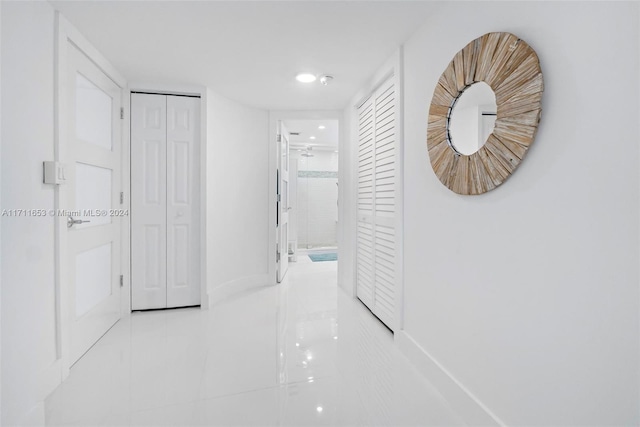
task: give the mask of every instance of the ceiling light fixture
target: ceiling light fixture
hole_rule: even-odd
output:
[[[320,125],[319,124],[318,129],[322,130],[326,128],[324,125]]]
[[[315,75],[308,73],[300,73],[296,76],[296,80],[303,83],[309,83],[313,82],[317,79]]]
[[[315,140],[317,138],[315,136],[311,136],[309,137],[311,140]]]
[[[334,79],[334,77],[330,75],[324,75],[320,77],[320,80],[321,84],[326,86],[327,85]]]

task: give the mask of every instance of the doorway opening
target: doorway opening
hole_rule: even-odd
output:
[[[290,141],[290,199],[291,203],[289,252],[291,260],[297,261],[298,256],[307,257],[313,262],[337,261],[338,197],[338,155],[339,125],[337,120],[285,120],[284,122],[291,134]]]
[[[277,169],[276,226],[276,274],[278,283],[282,281],[289,267],[295,265],[338,261],[339,209],[339,151],[340,122],[338,117],[304,117],[296,116],[282,116],[278,121]]]

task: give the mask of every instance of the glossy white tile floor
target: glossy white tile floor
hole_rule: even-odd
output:
[[[315,425],[464,425],[439,394],[394,347],[392,334],[360,303],[336,287],[336,262],[303,263],[292,263],[284,284],[241,293],[209,310],[191,309],[136,313],[122,319],[74,366],[69,377],[46,401],[46,417],[48,425],[256,425],[292,426]]]

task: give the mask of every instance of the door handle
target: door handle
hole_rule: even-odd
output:
[[[67,219],[67,227],[69,228],[74,227],[72,226],[78,224],[87,223],[91,221],[89,220],[77,220],[75,219],[71,216],[70,215]]]

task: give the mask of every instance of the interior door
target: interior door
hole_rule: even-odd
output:
[[[200,204],[199,153],[200,133],[199,129],[200,99],[193,97],[134,93],[131,97],[131,132],[132,242],[132,310],[138,310],[200,305]]]
[[[277,264],[277,281],[281,282],[287,273],[288,267],[288,251],[289,229],[289,212],[291,208],[289,205],[289,142],[290,136],[283,122],[279,122],[278,151],[278,194],[277,199],[278,219],[277,228],[278,226]]]
[[[132,268],[131,288],[132,310],[166,308],[167,213],[166,208],[167,153],[166,148],[166,96],[149,94],[131,94],[131,232],[132,240],[131,244]]]
[[[356,292],[359,299],[386,325],[393,331],[394,326],[396,266],[396,234],[395,230],[396,212],[397,165],[396,161],[398,140],[396,130],[396,95],[393,77],[385,82],[365,101],[358,107],[359,127],[358,163],[357,224],[356,260],[357,283]]]
[[[199,146],[200,138],[199,133],[200,99],[195,97],[175,96],[167,96],[167,250],[167,307],[179,307],[200,305],[200,225]]]
[[[374,191],[374,157],[375,153],[374,138],[374,108],[373,97],[369,97],[358,109],[359,124],[358,171],[357,216],[356,263],[357,278],[356,283],[356,292],[359,299],[369,307],[373,307],[374,291],[374,217],[373,213]]]
[[[121,89],[75,46],[68,44],[69,67],[67,77],[68,99],[68,140],[64,158],[68,184],[61,186],[61,196],[70,210],[66,212],[68,226],[64,232],[67,249],[64,254],[69,280],[70,350],[71,363],[75,362],[120,318],[121,254],[121,215],[125,213],[120,210],[121,172]]]

